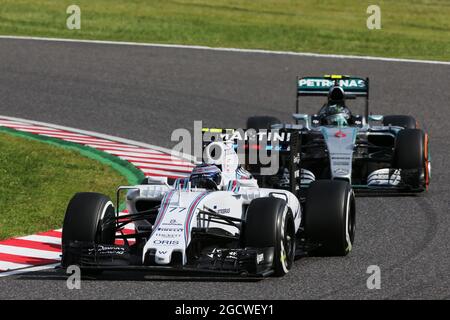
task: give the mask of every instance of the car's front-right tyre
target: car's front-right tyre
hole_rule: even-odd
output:
[[[72,254],[68,248],[72,244],[77,242],[81,243],[102,244],[114,244],[115,238],[115,211],[114,206],[109,197],[98,193],[86,192],[75,194],[69,203],[66,211],[63,225],[62,238],[62,266],[66,268],[71,265],[80,265],[77,256]]]
[[[393,162],[392,166],[397,169],[401,169],[401,175],[403,182],[404,182],[411,187],[412,191],[420,192],[426,190],[429,184],[431,167],[430,162],[430,158],[428,144],[428,135],[420,129],[405,129],[400,131],[397,135],[395,144]]]
[[[386,126],[395,126],[402,127],[406,129],[415,129],[417,126],[417,122],[414,117],[407,115],[387,115],[383,117],[383,125]]]

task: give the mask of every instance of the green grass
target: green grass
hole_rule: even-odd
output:
[[[441,60],[450,60],[450,0],[387,0],[383,1],[349,0],[227,0],[129,0],[125,1],[111,0],[2,0],[0,7],[0,34],[112,40],[203,45],[326,53],[366,55]],[[382,30],[368,30],[366,26],[367,7],[372,4],[380,5],[382,13]],[[81,7],[81,30],[70,30],[66,29],[66,6],[75,3]]]
[[[126,184],[127,180],[111,168],[94,160],[81,156],[78,152],[53,146],[42,142],[27,139],[0,132],[0,239],[29,234],[61,227],[66,207],[70,199],[76,192],[85,191],[93,191],[106,194],[114,198],[116,186]]]

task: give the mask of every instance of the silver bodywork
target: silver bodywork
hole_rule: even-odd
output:
[[[387,126],[371,125],[363,121],[360,126],[337,127],[335,126],[322,126],[312,123],[310,116],[305,114],[293,114],[294,119],[301,122],[301,124],[293,125],[273,125],[271,129],[295,129],[299,130],[306,129],[311,132],[320,133],[324,138],[328,152],[332,179],[342,179],[347,180],[352,184],[352,167],[357,137],[367,141],[370,136],[378,136],[376,135],[390,136],[394,139],[399,131],[404,128],[393,126]],[[382,168],[371,173],[368,178],[368,187],[391,186],[397,186],[400,182],[400,174],[401,170],[396,170],[393,172],[387,168]],[[307,177],[314,176],[313,173],[307,170],[303,170],[301,176],[303,180],[311,182],[315,180]],[[382,116],[372,116],[378,121],[382,120]]]

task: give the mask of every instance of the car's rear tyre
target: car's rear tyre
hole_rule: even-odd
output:
[[[351,251],[354,240],[356,222],[355,217],[355,198],[353,190],[348,182],[340,180],[318,180],[311,183],[308,189],[304,216],[305,222],[304,226],[307,240],[314,246],[319,246],[311,252],[313,255],[326,256],[345,256]]]
[[[428,136],[421,129],[403,129],[397,135],[395,145],[393,161],[393,168],[402,169],[402,179],[414,189],[417,191],[424,191],[427,187],[429,183],[430,167],[428,145]]]
[[[249,117],[247,120],[246,128],[249,129],[253,129],[257,130],[264,129],[271,129],[272,124],[280,124],[281,122],[278,118],[270,116],[252,116],[254,117]]]
[[[263,248],[274,247],[273,262],[273,267],[275,276],[283,276],[288,273],[293,264],[295,256],[295,228],[294,219],[292,213],[287,206],[286,201],[275,197],[255,198],[250,204],[247,210],[243,243],[245,247]]]
[[[109,197],[98,193],[85,192],[75,194],[69,203],[66,211],[63,225],[62,238],[62,266],[66,268],[70,265],[79,265],[78,258],[64,248],[71,243],[78,242],[87,242],[95,244],[114,244],[115,238],[115,213],[114,206]]]
[[[383,125],[386,126],[397,126],[402,127],[406,129],[415,129],[417,125],[417,122],[415,118],[411,116],[407,115],[388,115],[383,117]]]

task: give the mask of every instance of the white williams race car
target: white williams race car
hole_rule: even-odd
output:
[[[62,242],[63,246],[62,266],[66,268],[71,265],[79,265],[84,273],[95,273],[104,270],[141,269],[152,273],[184,272],[200,272],[204,274],[246,275],[251,276],[285,275],[291,268],[296,256],[308,254],[343,256],[348,254],[352,247],[355,227],[355,208],[353,192],[348,182],[323,180],[312,183],[305,199],[299,199],[289,191],[258,187],[257,181],[245,170],[238,166],[238,157],[230,144],[218,142],[209,145],[222,148],[220,160],[195,166],[189,178],[177,180],[170,186],[166,178],[147,178],[145,184],[119,188],[116,207],[118,207],[120,190],[126,190],[126,204],[128,211],[126,215],[120,215],[108,197],[97,193],[77,193],[68,205],[64,221]],[[134,222],[135,230],[133,234],[122,233],[123,226]],[[118,245],[117,239],[123,239]]]

